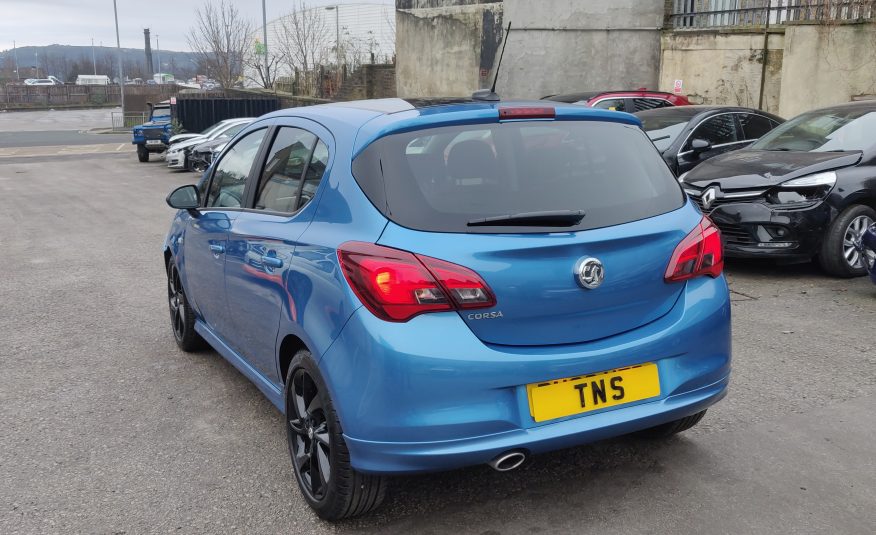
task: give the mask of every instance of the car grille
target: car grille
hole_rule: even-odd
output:
[[[145,139],[162,139],[163,129],[144,129],[143,131]]]
[[[752,237],[751,233],[741,226],[735,224],[720,222],[722,223],[715,222],[721,232],[722,237],[726,245],[727,244],[744,246],[756,244],[756,240]]]

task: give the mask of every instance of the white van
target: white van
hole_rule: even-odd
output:
[[[76,85],[109,85],[110,81],[109,77],[105,75],[78,75],[76,81]]]

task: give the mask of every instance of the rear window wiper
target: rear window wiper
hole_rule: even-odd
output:
[[[552,211],[544,211],[521,213],[504,215],[474,219],[467,222],[467,226],[537,226],[560,227],[572,226],[578,223],[585,217],[585,213],[580,210],[556,210]]]

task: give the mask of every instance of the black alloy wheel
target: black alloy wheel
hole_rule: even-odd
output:
[[[380,475],[364,474],[355,470],[352,465],[340,422],[327,388],[318,368],[309,351],[301,349],[292,358],[286,378],[285,404],[286,410],[286,430],[295,479],[306,501],[322,519],[333,521],[366,513],[379,506],[384,499],[388,480]]]
[[[202,348],[205,344],[204,340],[194,331],[195,315],[188,302],[180,278],[179,271],[171,260],[168,265],[167,271],[168,281],[167,286],[170,317],[175,340],[180,349],[187,352],[195,351]]]
[[[290,389],[291,400],[287,402],[291,410],[287,416],[290,450],[296,475],[302,483],[301,487],[311,500],[320,501],[324,499],[332,477],[331,460],[331,445],[326,416],[319,389],[313,379],[306,370],[299,368],[292,377],[292,385]]]

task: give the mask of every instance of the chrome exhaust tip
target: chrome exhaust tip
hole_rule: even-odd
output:
[[[526,454],[520,451],[509,451],[499,455],[487,463],[490,467],[499,472],[505,472],[513,470],[519,467],[526,459]]]

